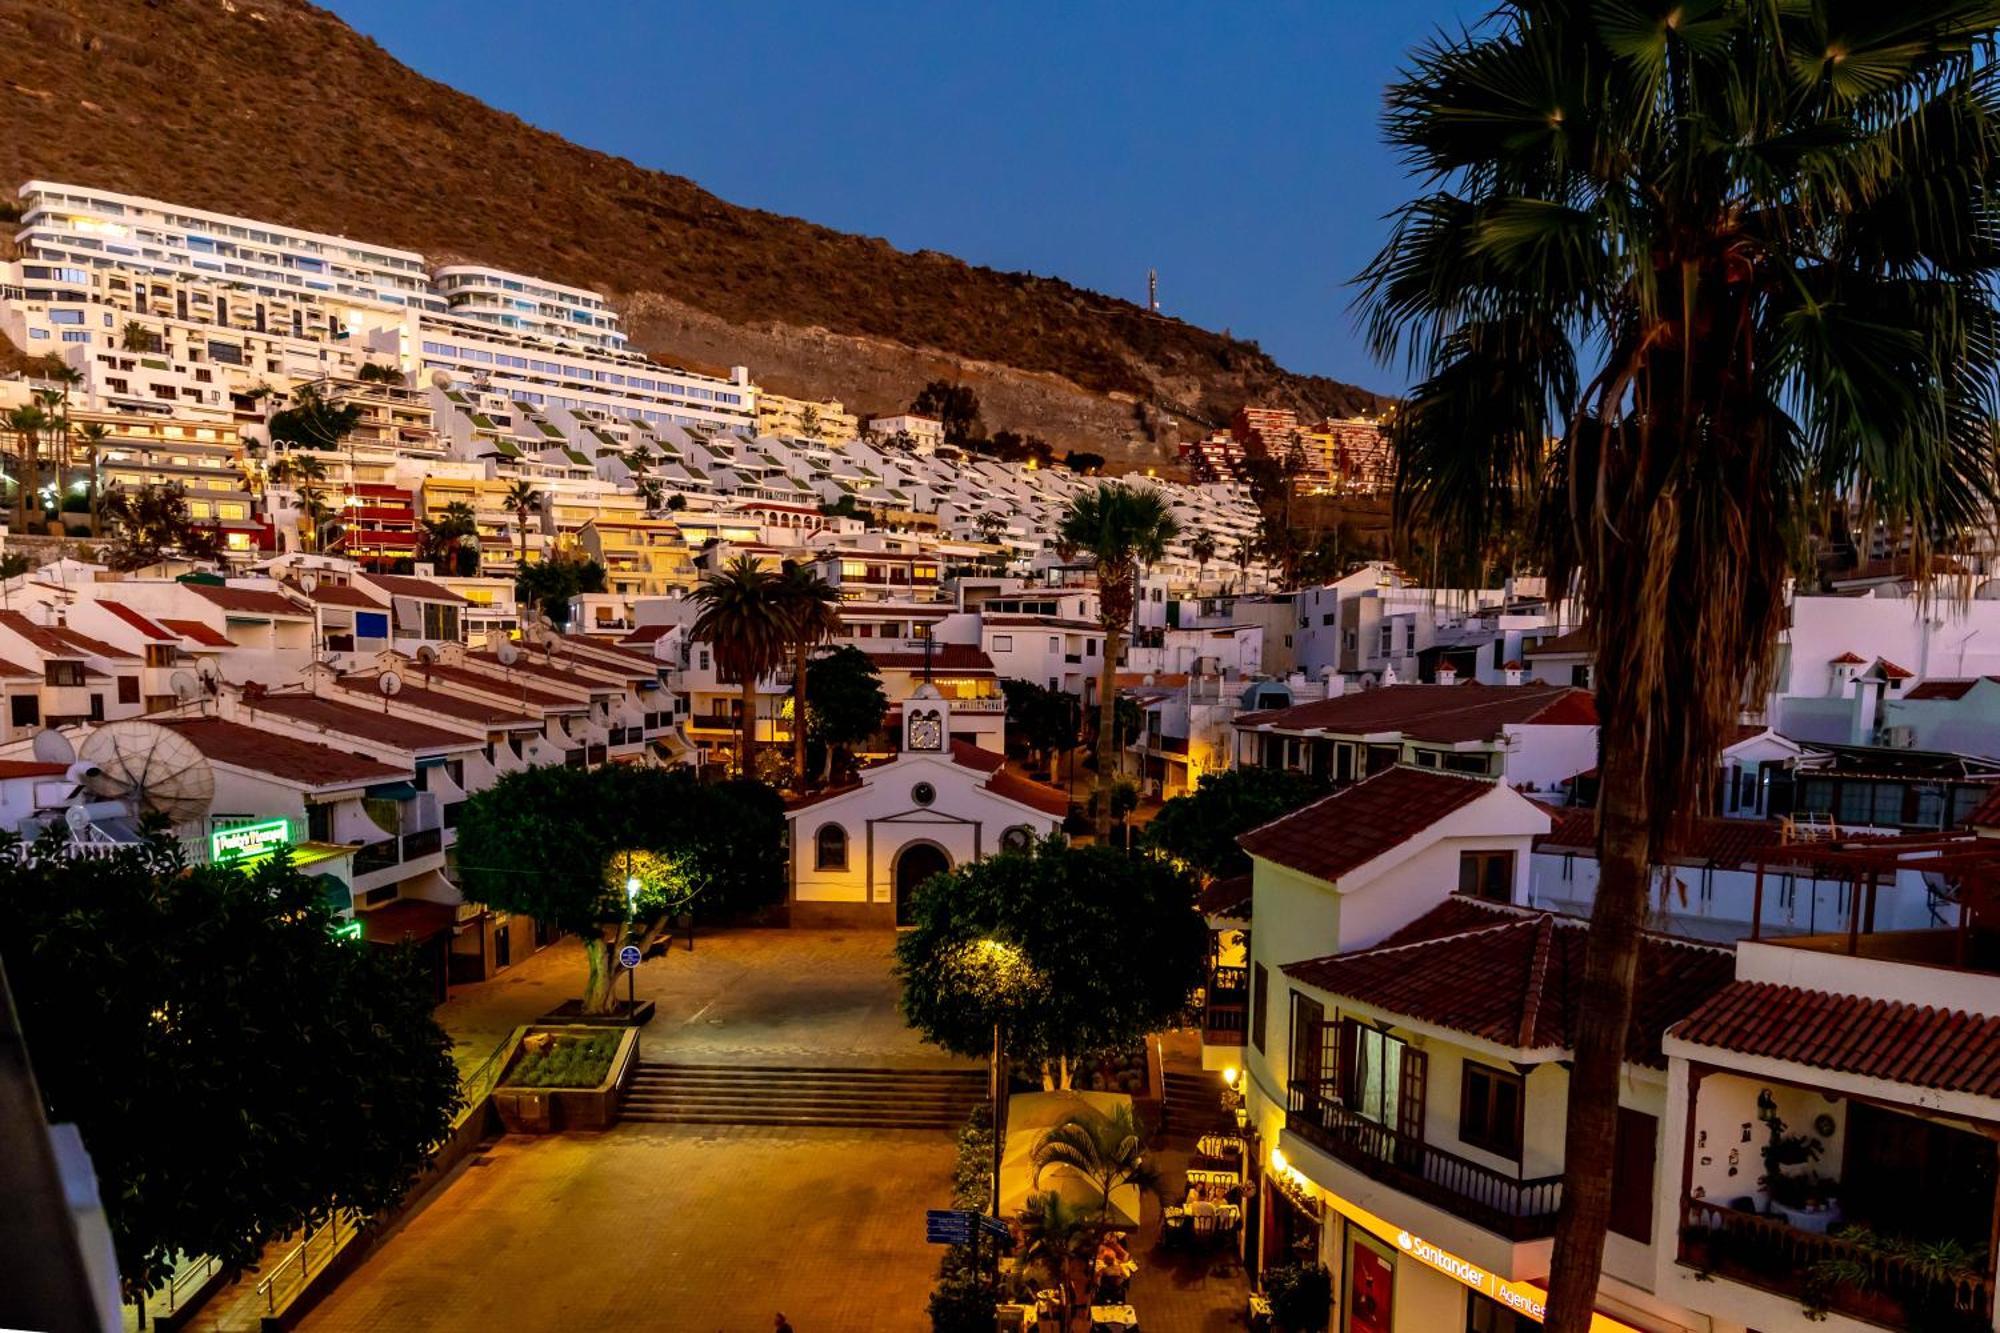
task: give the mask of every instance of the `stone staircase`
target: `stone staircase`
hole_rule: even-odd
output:
[[[1233,1118],[1222,1108],[1221,1098],[1226,1086],[1219,1073],[1212,1071],[1187,1071],[1169,1070],[1163,1073],[1163,1130],[1176,1138],[1192,1140],[1211,1132],[1234,1132]]]
[[[641,1061],[624,1097],[621,1120],[644,1123],[880,1128],[957,1129],[988,1094],[987,1074],[980,1069],[908,1069],[672,1064]]]

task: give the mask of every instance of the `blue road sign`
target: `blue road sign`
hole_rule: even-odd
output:
[[[641,950],[635,945],[625,945],[619,950],[618,959],[620,965],[628,969],[635,969],[639,966],[642,959]]]
[[[976,1214],[963,1210],[928,1210],[926,1216],[926,1243],[964,1245],[970,1244],[976,1229]]]
[[[978,1224],[981,1230],[988,1234],[1004,1240],[1011,1239],[1011,1233],[1006,1223],[1000,1219],[981,1214],[978,1218]]]

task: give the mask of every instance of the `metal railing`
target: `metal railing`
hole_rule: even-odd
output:
[[[308,1231],[302,1240],[282,1257],[270,1273],[255,1287],[268,1315],[275,1315],[281,1299],[287,1301],[309,1281],[314,1272],[323,1269],[344,1243],[342,1237],[353,1238],[359,1222],[342,1210],[334,1213],[325,1223]]]
[[[1679,1263],[1794,1299],[1812,1296],[1829,1310],[1869,1322],[1902,1325],[1909,1309],[1946,1310],[1964,1318],[1968,1327],[1990,1328],[1995,1288],[1989,1257],[1985,1274],[1958,1276],[1940,1273],[1915,1258],[1899,1256],[1836,1237],[1795,1228],[1782,1220],[1693,1198],[1683,1198]],[[1813,1271],[1822,1264],[1843,1276],[1838,1280],[1813,1282]]]
[[[1552,1236],[1561,1196],[1562,1177],[1555,1175],[1527,1179],[1512,1176],[1441,1149],[1361,1116],[1342,1105],[1325,1085],[1294,1084],[1289,1088],[1287,1127],[1342,1162],[1375,1179],[1514,1241]]]
[[[442,830],[438,828],[428,830],[403,835],[401,842],[402,859],[407,861],[442,852]]]
[[[353,872],[358,877],[393,867],[400,863],[400,843],[398,838],[391,837],[376,842],[363,845],[357,848],[354,855]]]

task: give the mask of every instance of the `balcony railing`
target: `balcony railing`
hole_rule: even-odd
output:
[[[364,845],[357,849],[354,856],[353,871],[356,877],[395,867],[400,861],[399,839],[392,837],[380,841]]]
[[[442,851],[442,829],[431,829],[403,835],[402,840],[402,856],[405,861],[415,860],[425,856],[437,854]]]
[[[1990,1269],[1981,1275],[1951,1276],[1933,1271],[1919,1260],[1793,1227],[1781,1220],[1688,1197],[1683,1200],[1679,1262],[1706,1274],[1714,1274],[1828,1311],[1893,1328],[1918,1327],[1914,1314],[1923,1313],[1925,1328],[1988,1330],[1992,1325],[1994,1282]]]
[[[1403,1192],[1516,1242],[1552,1236],[1563,1183],[1560,1174],[1523,1180],[1430,1145],[1354,1113],[1339,1102],[1329,1086],[1294,1083],[1289,1090],[1287,1125],[1292,1131],[1344,1163]]]
[[[1203,1040],[1207,1045],[1240,1046],[1246,1042],[1249,997],[1246,968],[1239,966],[1218,965],[1213,968],[1203,996]]]

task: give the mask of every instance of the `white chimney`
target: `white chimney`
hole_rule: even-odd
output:
[[[1457,681],[1457,671],[1455,665],[1449,662],[1441,662],[1436,671],[1436,683],[1440,685],[1455,685]]]
[[[1503,668],[1505,684],[1509,686],[1518,686],[1523,683],[1524,675],[1523,665],[1518,661],[1508,661]]]
[[[1343,697],[1347,682],[1346,677],[1338,672],[1334,667],[1323,668],[1321,675],[1324,682],[1326,699]]]

